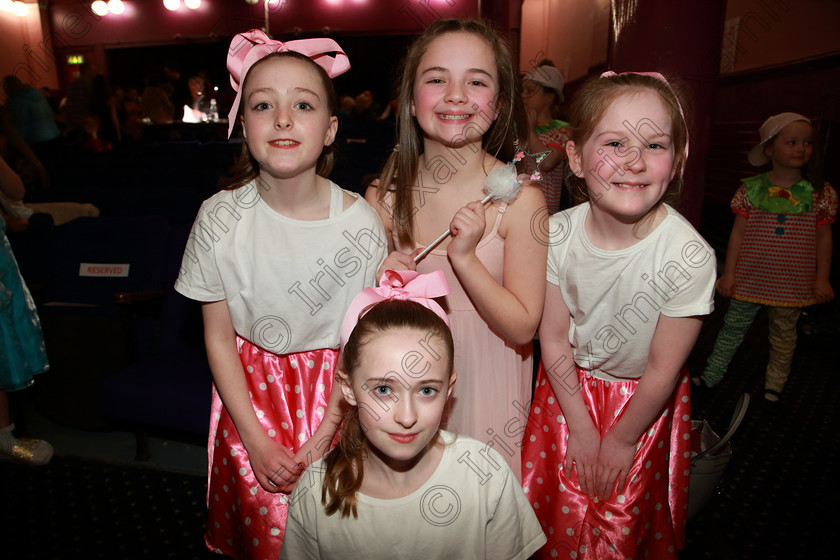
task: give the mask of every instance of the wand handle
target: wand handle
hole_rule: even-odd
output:
[[[452,232],[448,229],[431,243],[420,253],[413,258],[414,262],[416,263],[423,259],[423,258],[439,244]],[[482,205],[489,201],[492,195],[488,194],[485,198],[480,201]]]
[[[447,229],[447,230],[425,248],[424,248],[422,252],[415,256],[413,260],[416,263],[420,261],[423,258],[431,251],[451,233],[451,231]]]

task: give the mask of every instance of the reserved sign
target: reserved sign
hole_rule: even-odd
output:
[[[79,277],[128,277],[130,264],[110,264],[88,263],[80,263]]]

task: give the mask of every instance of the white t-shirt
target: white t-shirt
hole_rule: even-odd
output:
[[[342,517],[339,512],[328,517],[320,500],[324,470],[322,460],[314,462],[300,478],[291,497],[280,560],[317,559],[503,559],[526,559],[546,542],[546,538],[524,493],[509,467],[499,453],[474,439],[440,431],[446,444],[440,464],[426,483],[410,495],[396,499],[377,499],[358,493],[358,518]]]
[[[584,223],[590,207],[589,203],[584,203],[553,215],[550,219],[550,229],[547,281],[560,287],[563,298],[571,314],[569,337],[577,365],[592,372],[593,376],[607,381],[641,377],[646,365],[654,332],[660,313],[670,317],[684,317],[709,314],[713,308],[716,262],[714,251],[686,219],[666,204],[668,214],[652,233],[632,246],[618,251],[606,251],[594,246],[586,236]]]
[[[350,207],[343,211],[342,189],[331,182],[331,205],[329,219],[310,221],[293,220],[274,211],[261,199],[254,181],[237,189],[220,191],[202,204],[189,237],[175,289],[189,298],[204,302],[226,300],[236,334],[275,354],[285,354],[339,346],[340,325],[352,299],[364,288],[375,285],[377,271],[387,253],[387,239],[379,217],[364,199],[350,192],[356,199]]]

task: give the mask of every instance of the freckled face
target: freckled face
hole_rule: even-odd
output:
[[[358,407],[361,425],[367,439],[375,452],[370,456],[392,466],[415,465],[423,459],[436,440],[445,404],[455,380],[455,374],[450,375],[450,368],[443,351],[444,342],[435,337],[429,339],[428,348],[422,343],[425,333],[419,330],[409,329],[378,334],[367,342],[361,352],[361,361],[351,381],[342,380],[342,390],[348,403]]]
[[[581,147],[570,141],[567,145],[570,167],[575,172],[582,171],[590,195],[593,211],[605,212],[624,223],[636,222],[655,206],[665,193],[677,170],[672,136],[673,130],[670,115],[660,95],[654,91],[645,89],[639,92],[625,93],[616,98],[597,124],[590,138]]]
[[[496,64],[490,45],[481,37],[467,32],[454,32],[442,35],[431,42],[422,57],[415,78],[411,110],[424,134],[425,140],[456,147],[479,141],[498,115],[498,77]]]
[[[260,172],[279,178],[292,178],[307,172],[315,173],[317,161],[324,147],[330,145],[334,140],[337,129],[337,118],[331,114],[326,91],[318,73],[304,61],[283,57],[274,57],[254,65],[248,73],[243,94],[243,130],[250,152],[260,165]]]

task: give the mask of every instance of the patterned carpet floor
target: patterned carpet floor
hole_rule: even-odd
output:
[[[719,435],[725,433],[740,394],[749,393],[752,400],[745,418],[732,440],[733,455],[717,494],[688,526],[686,547],[680,559],[811,559],[834,558],[837,547],[830,536],[832,531],[830,512],[835,510],[840,494],[835,483],[840,445],[840,385],[837,374],[840,370],[840,325],[837,302],[803,315],[791,376],[778,404],[763,400],[764,374],[768,359],[766,316],[761,313],[735,357],[721,384],[707,393],[692,395],[692,418],[708,418]],[[689,363],[692,373],[700,373],[711,349],[725,309],[725,303],[717,301],[717,310],[708,318]]]
[[[761,314],[732,363],[730,373],[718,387],[707,394],[693,395],[693,418],[706,418],[718,433],[724,434],[739,395],[746,392],[754,396],[746,417],[732,441],[733,455],[719,491],[688,526],[687,545],[680,559],[817,559],[835,557],[830,513],[840,497],[835,483],[840,423],[840,384],[837,377],[840,360],[840,323],[836,303],[803,317],[800,337],[792,374],[781,400],[774,406],[761,399],[767,355],[766,328]],[[207,551],[203,543],[205,478],[201,476],[60,455],[41,469],[0,462],[0,525],[6,546],[0,556],[8,560],[77,558],[117,560],[196,559],[219,558]],[[699,372],[711,348],[725,308],[722,302],[706,322],[689,364],[692,372]]]
[[[36,468],[0,462],[0,502],[2,506],[2,530],[7,542],[16,542],[15,550],[10,555],[2,554],[8,560],[19,559],[46,560],[72,558],[119,560],[124,559],[193,559],[220,558],[208,551],[203,542],[206,482],[204,477],[74,458],[57,456],[47,466]]]

